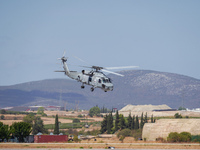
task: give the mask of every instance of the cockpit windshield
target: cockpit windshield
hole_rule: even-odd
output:
[[[103,83],[111,83],[111,79],[109,78],[102,78]]]

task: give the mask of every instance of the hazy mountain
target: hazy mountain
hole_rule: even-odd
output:
[[[0,107],[13,106],[46,105],[60,105],[64,106],[65,103],[67,103],[67,109],[74,109],[78,103],[80,109],[87,109],[93,106],[97,105],[101,107],[103,106],[110,108],[115,107],[119,109],[123,107],[128,104],[139,105],[146,104],[150,104],[157,105],[166,104],[172,108],[177,108],[183,105],[184,107],[191,108],[196,108],[200,107],[200,80],[193,78],[181,75],[170,73],[161,72],[145,70],[135,70],[131,71],[123,71],[119,73],[126,75],[125,77],[121,77],[113,75],[108,76],[112,78],[114,86],[114,90],[110,92],[105,92],[100,89],[96,89],[91,93],[89,85],[84,89],[80,89],[81,83],[74,80],[69,80],[66,76],[66,79],[51,79],[47,80],[30,82],[11,86],[0,86]]]

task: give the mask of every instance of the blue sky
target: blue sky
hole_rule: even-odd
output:
[[[98,65],[108,67],[135,65],[140,66],[140,69],[144,69],[175,73],[189,76],[200,79],[200,71],[199,67],[200,61],[200,8],[200,0],[168,0],[164,1],[156,0],[125,0],[50,0],[0,0],[0,68],[1,72],[0,77],[0,85],[11,85],[26,82],[54,78],[64,78],[63,73],[55,73],[54,70],[61,70],[57,58],[62,56],[65,49],[66,54],[69,58],[69,64],[84,65],[81,61],[76,60],[73,56],[77,56],[92,65]],[[73,66],[68,66],[72,70],[79,70],[83,69]]]

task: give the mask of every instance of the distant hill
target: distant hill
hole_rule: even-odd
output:
[[[105,92],[100,89],[96,89],[91,93],[89,85],[84,89],[80,89],[81,83],[74,80],[71,80],[66,77],[66,79],[51,79],[31,82],[9,86],[0,86],[0,107],[17,106],[42,105],[48,106],[46,105],[64,106],[66,103],[67,109],[74,109],[77,105],[81,109],[88,109],[94,106],[98,105],[99,107],[103,107],[103,105],[108,108],[114,107],[120,109],[128,104],[137,105],[142,105],[146,104],[159,105],[165,104],[173,108],[178,108],[183,105],[184,107],[191,108],[195,108],[200,107],[200,80],[186,76],[171,73],[161,72],[146,70],[134,70],[130,71],[121,71],[120,73],[125,75],[125,77],[121,77],[113,75],[107,75],[112,78],[114,86],[114,90],[110,92]]]

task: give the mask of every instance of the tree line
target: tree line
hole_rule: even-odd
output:
[[[103,116],[99,113],[107,113],[111,112],[111,110],[103,106],[102,108],[97,107],[99,106],[95,106],[91,108],[90,107],[89,114],[90,117],[97,116]]]
[[[136,117],[134,114],[132,117],[130,113],[128,117],[129,118],[125,118],[122,114],[117,113],[119,112],[117,111],[114,117],[112,114],[112,112],[109,113],[109,115],[106,115],[103,120],[101,124],[101,127],[100,132],[103,133],[111,134],[114,133],[119,130],[128,129],[133,130],[142,129],[145,123],[149,122],[148,121],[147,112],[145,115],[141,114],[140,119],[137,114]],[[154,123],[155,121],[152,114],[151,119],[151,123]]]
[[[4,125],[1,121],[0,124],[0,138],[3,142],[5,140],[17,138],[18,141],[20,142],[24,142],[24,138],[30,135],[31,132],[34,136],[35,135],[39,133],[47,134],[49,132],[44,127],[43,121],[40,116],[36,116],[35,113],[30,113],[23,118],[23,122],[16,122],[11,125],[12,126],[6,125]],[[56,115],[55,120],[55,125],[54,134],[59,134],[59,126],[58,115]],[[46,114],[44,114],[44,110],[43,108],[39,108],[37,114],[38,114],[42,116],[46,116]]]
[[[24,142],[24,138],[29,135],[30,135],[31,131],[32,131],[31,126],[29,123],[23,122],[16,122],[11,125],[12,126],[6,125],[4,125],[1,121],[0,123],[0,138],[3,142],[5,140],[9,141],[7,140],[11,138],[14,139],[15,137],[17,138],[19,142]]]

